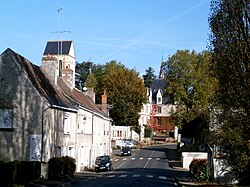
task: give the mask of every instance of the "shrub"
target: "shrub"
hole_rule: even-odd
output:
[[[55,158],[51,158],[48,163],[49,165],[49,178],[52,179],[56,178],[61,175],[62,175],[62,169],[63,171],[62,165],[63,167],[62,159],[59,157],[53,157]]]
[[[6,162],[8,163],[2,162],[0,162],[0,171],[1,181],[1,185],[6,186],[12,186],[16,184],[28,185],[29,184],[33,181],[39,178],[41,174],[41,167],[40,162],[29,162],[21,161],[23,162],[17,161],[14,161],[10,162]]]
[[[193,159],[193,160],[190,165],[189,167],[191,176],[195,178],[196,180],[201,181],[207,181],[209,179],[208,168],[209,167],[208,160],[206,159]]]
[[[76,169],[75,159],[71,157],[65,156],[66,157],[62,157],[63,165],[63,174],[64,176],[68,176],[73,177]]]
[[[66,176],[73,177],[76,169],[75,159],[71,157],[65,156],[61,157],[55,157],[50,159],[49,162],[49,177],[50,179],[54,179],[59,177],[62,176]]]

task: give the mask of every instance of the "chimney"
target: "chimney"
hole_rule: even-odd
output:
[[[95,93],[93,88],[88,88],[86,92],[86,96],[87,95],[91,98],[94,103],[95,103]]]
[[[64,69],[60,69],[60,73],[61,77],[70,89],[73,89],[75,85],[74,83],[75,79],[74,78],[74,74],[73,70],[67,67]]]
[[[104,94],[102,96],[102,110],[106,115],[107,113],[107,99],[106,90],[104,90]]]

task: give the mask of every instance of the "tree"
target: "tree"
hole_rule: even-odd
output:
[[[240,181],[243,182],[250,183],[247,173],[250,172],[250,151],[249,147],[250,131],[250,55],[250,19],[249,15],[250,5],[250,0],[239,0],[235,1],[229,0],[214,0],[211,4],[211,13],[209,19],[210,28],[212,32],[210,36],[210,47],[213,52],[212,61],[213,59],[213,64],[212,69],[219,82],[218,99],[218,105],[221,111],[217,118],[220,120],[221,130],[218,135],[218,139],[226,152],[226,159]]]
[[[105,89],[108,97],[108,102],[112,107],[110,110],[110,116],[113,120],[116,125],[125,126],[133,126],[131,127],[138,132],[139,128],[137,128],[138,122],[138,115],[141,110],[142,105],[146,100],[146,89],[141,78],[139,77],[139,73],[132,69],[132,70],[128,69],[121,63],[114,60],[109,62],[104,65],[99,65],[91,64],[81,65],[86,68],[85,70],[90,68],[88,67],[92,67],[92,73],[87,76],[86,80],[86,86],[94,88],[96,95],[96,103],[101,104],[101,96]]]
[[[103,79],[103,84],[107,91],[109,105],[110,103],[112,107],[110,111],[110,117],[112,118],[116,125],[125,126],[132,126],[136,127],[138,123],[138,115],[141,110],[142,103],[146,101],[146,91],[143,82],[139,76],[138,72],[134,70],[130,70],[126,68],[122,64],[114,62],[106,63]]]
[[[194,51],[190,52],[189,50],[178,50],[175,54],[170,57],[166,64],[166,70],[167,90],[169,94],[173,95],[174,99],[178,105],[176,112],[172,116],[174,120],[174,123],[182,129],[182,134],[188,137],[194,138],[196,144],[205,144],[208,136],[209,122],[208,118],[209,114],[209,108],[213,100],[213,96],[215,95],[216,85],[216,79],[212,77],[212,75],[209,70],[210,60],[210,54],[207,50],[201,53],[197,53]]]
[[[197,53],[194,51],[190,52],[189,50],[179,50],[173,55],[169,59],[167,63],[167,73],[166,77],[168,85],[167,89],[170,94],[174,95],[174,100],[178,103],[179,107],[175,115],[177,124],[180,126],[184,123],[187,123],[197,118],[203,112],[207,111],[214,94],[216,82],[209,72],[210,54],[209,52],[205,51],[201,53]]]
[[[90,73],[86,79],[85,84],[85,85],[87,88],[91,88],[95,89],[97,85],[97,81],[94,74],[92,73]]]
[[[149,68],[145,70],[146,74],[144,76],[143,74],[144,83],[146,87],[150,87],[153,81],[156,77],[155,73],[154,75],[155,70],[151,67],[147,67]]]
[[[91,71],[93,70],[95,66],[93,62],[87,61],[88,62],[76,63],[75,72],[76,72],[80,74],[83,81],[87,81],[86,80],[89,74],[90,69]]]

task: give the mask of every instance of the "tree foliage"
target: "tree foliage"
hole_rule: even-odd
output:
[[[107,63],[103,65],[96,65],[92,63],[87,63],[86,65],[78,64],[79,69],[84,69],[83,73],[84,72],[91,68],[92,69],[92,73],[86,76],[86,86],[94,88],[96,95],[96,103],[101,104],[101,96],[105,89],[108,97],[108,102],[111,106],[110,113],[110,117],[114,120],[115,125],[128,126],[133,126],[133,129],[137,130],[138,128],[136,126],[138,123],[138,113],[141,111],[142,103],[146,101],[146,89],[141,78],[139,76],[138,72],[131,70],[127,68],[121,63],[114,60]]]
[[[156,77],[155,73],[154,75],[155,70],[151,67],[147,67],[149,68],[145,70],[146,74],[143,75],[144,83],[146,87],[150,87],[153,81]]]
[[[250,160],[249,148],[250,130],[250,47],[250,0],[239,0],[235,1],[231,0],[214,0],[211,4],[211,13],[209,19],[210,28],[212,32],[210,36],[210,46],[213,53],[212,59],[213,63],[212,69],[219,82],[218,99],[218,105],[221,111],[218,117],[221,127],[220,133],[218,134],[218,138],[223,146],[226,153],[226,157],[228,162],[242,182],[247,178],[245,174],[249,172]]]
[[[209,71],[210,57],[210,53],[206,51],[201,53],[197,53],[194,51],[190,52],[189,50],[179,50],[173,55],[169,59],[167,63],[167,73],[166,77],[168,85],[167,89],[170,94],[174,95],[174,99],[178,104],[178,109],[174,115],[175,123],[180,126],[193,120],[199,117],[204,115],[204,111],[206,113],[211,102],[215,92],[216,81],[211,75]]]
[[[145,94],[146,92],[143,82],[139,77],[138,73],[133,70],[129,70],[122,65],[115,62],[111,62],[106,64],[104,73],[103,82],[104,87],[107,89],[108,99],[109,102],[112,106],[110,113],[111,118],[113,119],[116,125],[127,126],[136,126],[138,123],[138,113],[140,112],[143,102],[145,102],[146,98]]]

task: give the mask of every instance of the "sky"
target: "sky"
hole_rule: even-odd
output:
[[[0,11],[0,54],[9,48],[23,56],[35,64],[41,66],[41,60],[47,41],[54,40],[73,40],[77,62],[81,63],[85,61],[90,61],[96,64],[104,64],[113,60],[120,62],[130,69],[136,69],[141,75],[145,74],[145,70],[151,67],[155,70],[155,74],[158,75],[160,67],[161,61],[166,60],[178,50],[194,50],[199,53],[207,49],[208,41],[208,37],[210,33],[208,22],[208,18],[210,11],[210,0],[17,0],[13,1],[5,0],[1,0]]]

